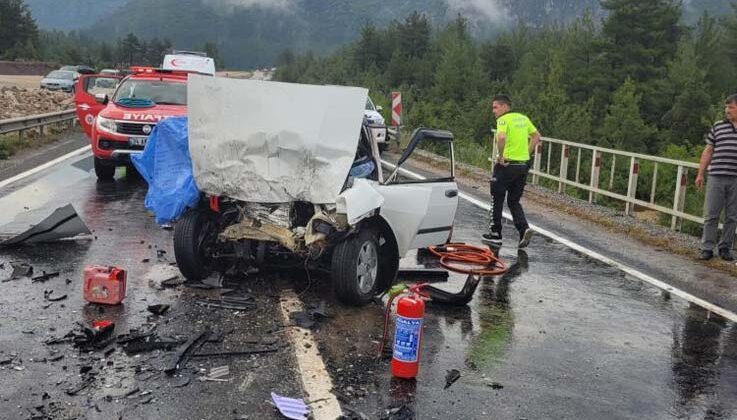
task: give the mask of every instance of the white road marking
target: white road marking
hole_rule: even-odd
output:
[[[0,181],[0,188],[3,188],[16,182],[54,166],[66,160],[84,153],[90,151],[91,147],[89,145],[75,150],[60,157],[50,161],[24,172],[2,181]]]
[[[331,378],[319,353],[317,344],[310,330],[298,327],[289,327],[288,333],[294,349],[304,389],[307,395],[306,401],[319,401],[311,406],[312,414],[316,420],[328,419],[333,420],[342,416],[342,410],[336,396],[330,392],[334,388]],[[287,290],[282,293],[280,301],[280,306],[285,325],[290,324],[290,313],[303,311],[304,307],[302,303],[292,290]]]
[[[578,252],[588,256],[608,265],[612,266],[630,275],[653,286],[668,292],[705,309],[721,316],[733,322],[737,322],[737,314],[733,312],[704,300],[655,278],[640,271],[583,246],[536,225],[530,223],[530,227],[535,231],[568,247]],[[487,211],[490,211],[490,205],[474,197],[459,191],[459,197]],[[400,168],[399,172],[416,179],[422,180],[426,177],[403,168]],[[397,167],[393,164],[382,160],[382,163],[393,169]],[[502,213],[506,219],[511,220],[511,215],[507,212]]]

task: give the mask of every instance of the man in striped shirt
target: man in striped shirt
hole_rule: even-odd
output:
[[[725,261],[733,261],[732,248],[737,227],[737,94],[728,97],[725,102],[725,120],[716,123],[711,129],[706,138],[707,145],[701,156],[699,169],[696,181],[697,189],[702,190],[704,183],[704,174],[707,168],[709,177],[706,188],[706,195],[704,213],[705,222],[704,226],[701,251],[698,259],[709,260],[714,256],[714,251],[721,212],[725,210],[725,221],[722,237],[717,247],[719,256]]]

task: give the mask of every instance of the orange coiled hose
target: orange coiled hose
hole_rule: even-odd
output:
[[[432,246],[427,249],[434,255],[437,256],[442,267],[448,270],[460,273],[484,276],[492,276],[504,274],[508,269],[506,263],[500,259],[487,247],[481,247],[460,243],[450,243],[440,246]]]

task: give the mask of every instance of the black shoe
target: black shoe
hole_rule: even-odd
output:
[[[490,231],[490,232],[482,235],[482,241],[484,244],[491,245],[498,245],[502,244],[502,237],[501,233],[493,231]]]
[[[720,249],[719,252],[719,256],[722,260],[727,261],[734,261],[735,259],[733,255],[730,250],[725,248],[726,249]]]
[[[534,231],[528,227],[524,231],[520,233],[520,240],[518,245],[518,249],[525,249],[529,244],[532,237],[534,233]]]
[[[713,256],[713,251],[707,250],[702,250],[699,255],[698,258],[700,260],[704,260],[704,261],[712,259],[714,255]]]

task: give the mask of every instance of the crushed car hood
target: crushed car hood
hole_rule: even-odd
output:
[[[368,90],[356,87],[320,86],[190,75],[188,82],[189,145],[195,180],[200,190],[211,195],[226,196],[244,201],[262,203],[281,203],[305,201],[317,204],[334,203],[341,191],[355,157]]]

